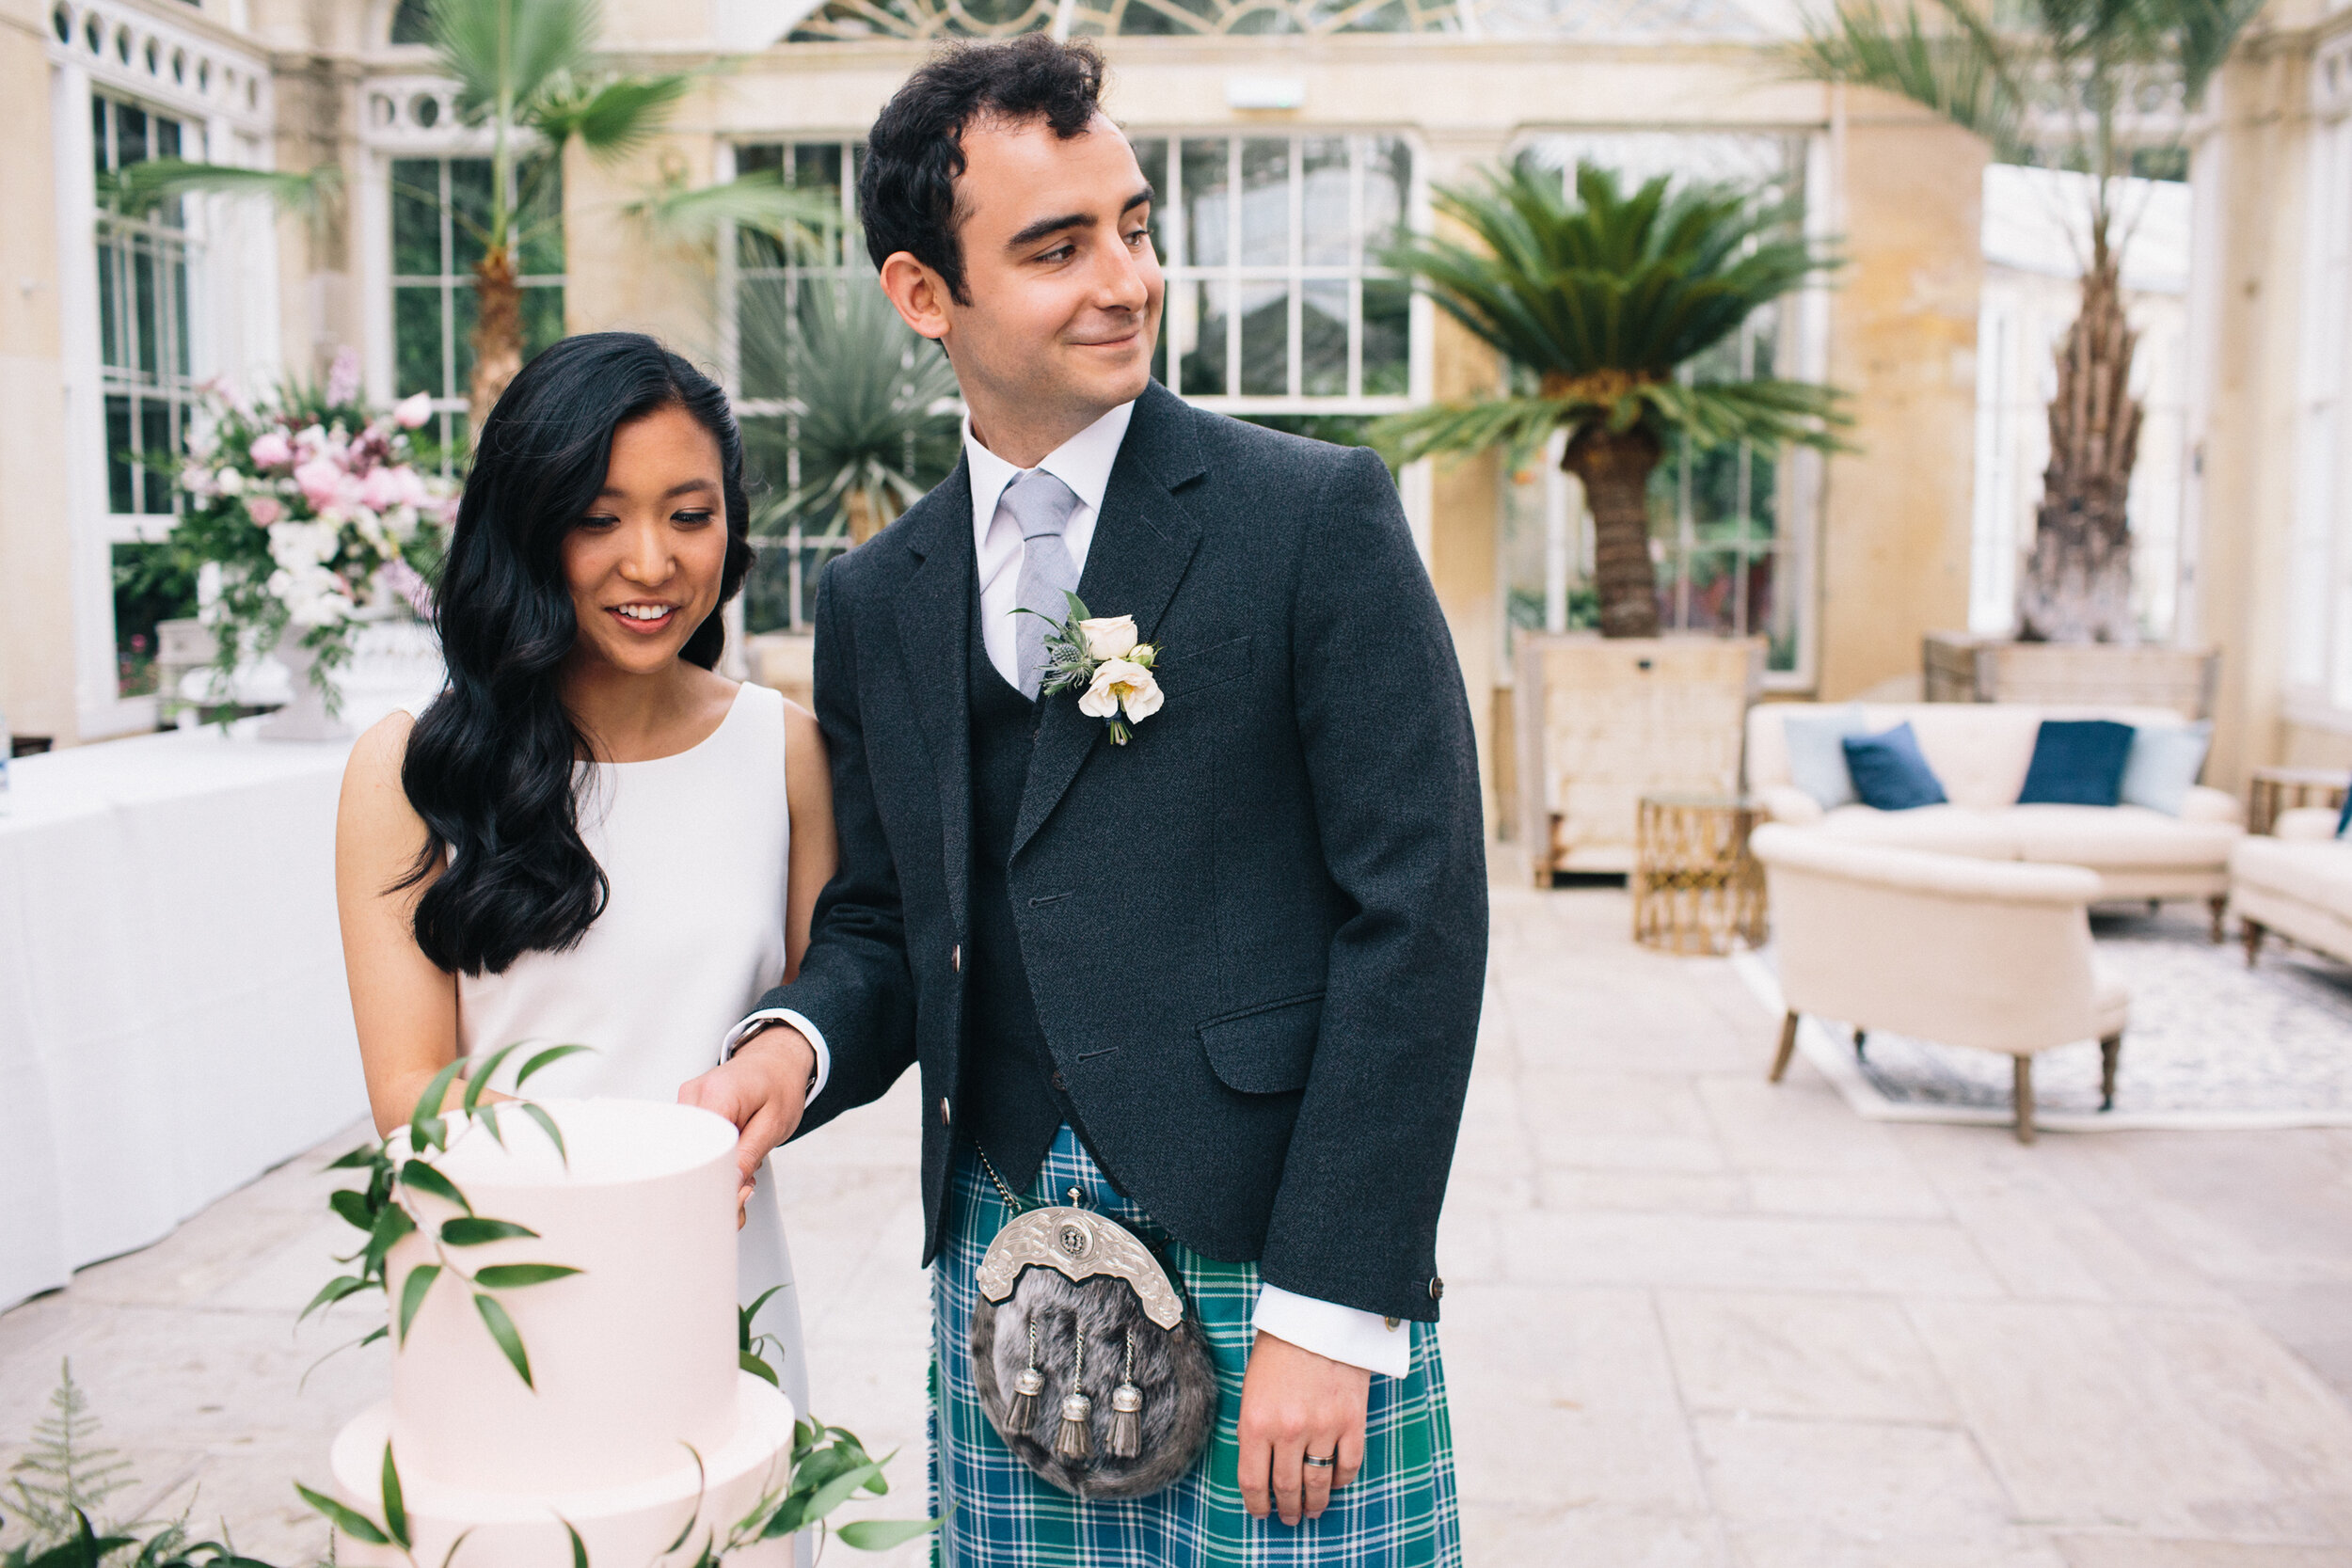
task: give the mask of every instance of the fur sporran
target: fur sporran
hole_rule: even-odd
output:
[[[977,1392],[991,1421],[1016,1455],[1041,1478],[1067,1493],[1089,1499],[1147,1497],[1172,1484],[1193,1466],[1213,1431],[1219,1395],[1215,1370],[1197,1322],[1168,1270],[1135,1234],[1100,1213],[1071,1208],[1042,1208],[1014,1215],[991,1244],[981,1265],[969,1340]]]

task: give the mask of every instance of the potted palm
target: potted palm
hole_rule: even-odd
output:
[[[2213,673],[2206,651],[2142,648],[2132,601],[2132,536],[2126,509],[2143,409],[2130,388],[2137,337],[2129,323],[2120,273],[2130,221],[2128,176],[2185,177],[2189,119],[2261,0],[2029,0],[1986,12],[1961,0],[1931,0],[1888,12],[1874,0],[1837,0],[1790,50],[1795,68],[1816,78],[1881,89],[1914,102],[1985,140],[1996,161],[2058,167],[2080,175],[2085,210],[2080,312],[2055,350],[2055,392],[2048,410],[2050,455],[2017,600],[2018,641],[2077,645],[2039,651],[1955,635],[1929,638],[1928,694],[1982,701],[2026,694],[2047,700],[2154,700],[2199,711]],[[2118,644],[2113,653],[2091,653],[2081,644]]]
[[[1520,828],[1540,880],[1555,870],[1629,869],[1639,795],[1663,787],[1731,791],[1738,784],[1741,717],[1761,674],[1762,642],[1659,636],[1658,584],[1652,552],[1652,480],[1673,444],[1834,447],[1844,419],[1833,388],[1786,378],[1740,379],[1702,372],[1698,362],[1758,310],[1820,278],[1835,262],[1804,236],[1793,207],[1758,189],[1650,181],[1629,193],[1610,170],[1581,165],[1570,194],[1558,175],[1519,165],[1437,193],[1436,206],[1467,238],[1420,237],[1399,245],[1390,259],[1444,310],[1504,358],[1510,385],[1496,395],[1414,410],[1381,422],[1375,436],[1400,460],[1503,449],[1516,465],[1565,432],[1562,467],[1581,481],[1592,516],[1600,639],[1525,636],[1519,640],[1517,694]]]

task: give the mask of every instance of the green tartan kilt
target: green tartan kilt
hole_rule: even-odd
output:
[[[934,1561],[949,1568],[1460,1568],[1458,1513],[1443,1376],[1434,1325],[1415,1323],[1410,1375],[1371,1379],[1365,1465],[1353,1483],[1335,1492],[1324,1515],[1296,1527],[1248,1517],[1235,1483],[1238,1414],[1260,1278],[1256,1263],[1210,1260],[1170,1242],[1112,1185],[1065,1125],[1026,1196],[1061,1203],[1073,1186],[1083,1190],[1086,1206],[1118,1218],[1164,1248],[1205,1332],[1223,1392],[1215,1433],[1200,1463],[1176,1485],[1150,1498],[1081,1502],[1035,1477],[1002,1442],[979,1402],[969,1359],[968,1336],[977,1272],[988,1244],[1010,1214],[968,1146],[958,1148],[945,1248],[934,1265],[934,1357],[931,1379],[930,1478],[933,1511],[948,1516],[935,1539]]]

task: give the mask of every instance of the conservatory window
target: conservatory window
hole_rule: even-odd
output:
[[[2352,715],[2352,465],[2341,457],[2352,438],[2352,399],[2346,399],[2344,356],[2352,347],[2352,313],[2344,304],[2352,286],[2352,119],[2340,119],[2321,129],[2312,138],[2306,242],[2311,286],[2303,292],[2294,499],[2289,548],[2286,684],[2291,705],[2320,718]]]
[[[138,216],[119,215],[101,209],[95,234],[102,377],[104,401],[108,510],[119,516],[167,516],[172,513],[170,474],[157,465],[178,452],[197,378],[191,278],[201,250],[187,226],[185,203],[175,198]],[[203,158],[202,130],[129,102],[92,94],[93,159],[102,187],[123,168],[151,158]]]
[[[1145,174],[1162,197],[1153,213],[1153,237],[1168,280],[1166,319],[1154,373],[1190,399],[1233,413],[1375,412],[1403,407],[1411,391],[1411,289],[1379,262],[1382,251],[1408,230],[1415,163],[1403,139],[1379,134],[1140,138],[1134,144]]]
[[[477,307],[472,268],[484,253],[494,165],[484,157],[396,158],[390,165],[392,332],[395,396],[429,391],[437,414],[435,434],[447,452],[463,450]],[[562,225],[546,221],[562,211],[561,166],[540,159],[517,160],[514,172],[524,358],[528,358],[564,336],[564,250]]]

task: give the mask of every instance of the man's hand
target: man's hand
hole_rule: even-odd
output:
[[[729,1061],[686,1083],[678,1089],[678,1102],[715,1111],[739,1128],[739,1228],[744,1223],[746,1204],[755,1187],[757,1169],[771,1150],[793,1134],[803,1115],[808,1089],[817,1070],[815,1050],[797,1029],[775,1022],[742,1041]]]
[[[1239,1419],[1238,1483],[1248,1513],[1262,1519],[1274,1508],[1287,1526],[1320,1516],[1332,1490],[1352,1482],[1363,1463],[1370,1371],[1322,1356],[1260,1331],[1248,1364]],[[1328,1467],[1305,1464],[1310,1456],[1335,1460]]]

